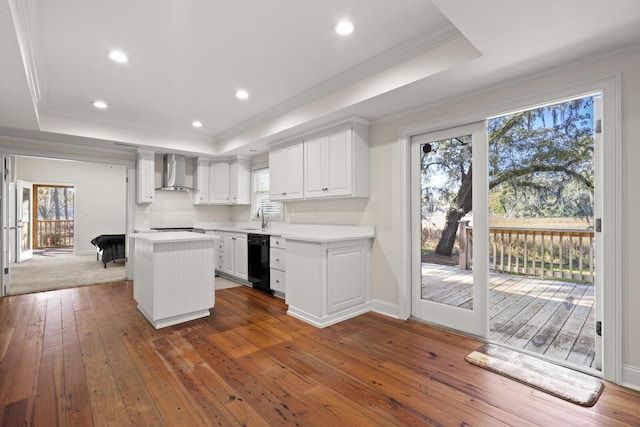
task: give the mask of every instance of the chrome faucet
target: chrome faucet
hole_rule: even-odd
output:
[[[263,208],[259,208],[257,212],[257,216],[260,218],[261,216],[261,227],[262,231],[266,231],[268,223],[269,222],[265,219],[264,212]]]

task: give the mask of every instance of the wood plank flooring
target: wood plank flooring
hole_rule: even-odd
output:
[[[595,370],[595,305],[593,285],[588,285],[552,280],[496,273],[491,272],[490,276],[489,303],[489,339],[512,347],[543,355],[548,358],[574,366]],[[472,308],[472,271],[451,266],[423,263],[423,271],[422,298],[464,308]]]
[[[585,409],[464,362],[464,356],[481,345],[479,341],[413,322],[396,320],[371,313],[320,330],[286,315],[286,306],[280,299],[243,287],[216,291],[216,304],[210,317],[155,331],[135,308],[131,281],[0,298],[0,425],[161,426],[334,426],[338,425],[371,426],[436,425],[440,426],[559,425],[593,426],[612,425],[640,425],[640,393],[608,383],[596,406]]]

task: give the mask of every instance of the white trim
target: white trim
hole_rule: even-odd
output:
[[[622,365],[622,375],[620,384],[625,387],[639,391],[640,391],[640,369],[629,365]]]
[[[356,306],[343,310],[333,314],[329,314],[321,317],[307,312],[295,307],[289,306],[287,313],[289,315],[312,325],[318,328],[324,328],[371,311],[371,302],[366,302]]]
[[[531,96],[517,98],[509,101],[485,106],[479,109],[466,111],[453,115],[400,128],[399,137],[401,155],[400,164],[402,177],[401,188],[402,265],[399,295],[399,313],[402,318],[409,318],[411,311],[411,228],[410,213],[411,209],[410,186],[409,150],[411,143],[411,136],[446,129],[479,121],[505,112],[523,109],[533,105],[542,105],[554,101],[602,92],[604,105],[604,139],[612,144],[605,152],[604,212],[602,217],[607,218],[605,226],[607,231],[604,235],[605,255],[604,265],[608,267],[603,274],[604,282],[608,285],[604,288],[603,345],[603,378],[620,385],[622,379],[622,318],[621,264],[622,252],[620,244],[622,235],[621,230],[621,98],[620,73],[611,75],[541,92]]]
[[[269,168],[269,163],[267,159],[266,161],[258,163],[252,163],[251,170],[252,172],[258,170],[262,169]]]
[[[47,158],[52,159],[83,161],[97,163],[105,163],[123,165],[134,164],[135,158],[135,152],[130,150],[119,150],[89,147],[81,147],[77,145],[27,138],[9,136],[0,134],[0,151],[10,155]],[[40,145],[41,147],[17,147],[12,145],[11,142],[24,142],[28,144]],[[48,147],[62,149],[65,151],[43,149],[42,147]],[[83,154],[76,154],[79,149],[87,152]]]
[[[402,260],[400,289],[398,290],[399,302],[399,307],[398,311],[401,319],[408,319],[411,315],[412,283],[412,251],[411,246],[412,238],[411,233],[412,229],[411,218],[411,201],[410,186],[411,182],[410,159],[411,138],[412,132],[400,129],[400,169],[402,177],[400,189],[400,206],[401,230],[404,230],[401,235],[401,260]]]
[[[390,317],[397,319],[404,319],[400,315],[399,308],[398,304],[394,304],[384,301],[376,299],[373,299],[371,303],[371,311]]]
[[[616,74],[614,78],[604,82],[599,82],[603,95],[603,106],[604,114],[603,121],[604,143],[610,142],[612,146],[604,150],[603,205],[603,226],[607,230],[604,234],[604,258],[603,289],[603,324],[602,371],[604,379],[620,384],[622,380],[622,295],[621,278],[622,264],[621,260],[623,256],[621,246],[622,230],[621,163],[621,97],[620,74]]]

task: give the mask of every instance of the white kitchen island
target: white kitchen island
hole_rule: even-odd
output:
[[[134,252],[134,298],[138,304],[138,309],[153,326],[157,329],[208,316],[215,302],[214,252],[215,236],[188,232],[163,232],[161,233],[138,233],[131,235],[135,239]]]

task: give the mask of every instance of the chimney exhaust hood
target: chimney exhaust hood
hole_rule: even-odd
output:
[[[193,189],[185,186],[186,157],[182,155],[170,154],[165,154],[163,159],[163,180],[162,187],[157,190],[170,191],[188,191]]]

